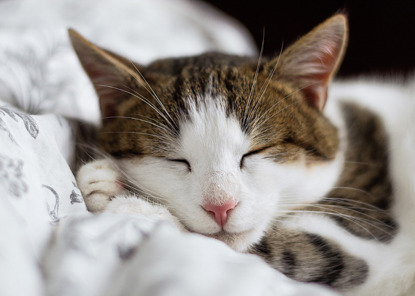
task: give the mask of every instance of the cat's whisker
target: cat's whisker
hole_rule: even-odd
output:
[[[252,109],[250,107],[252,100],[253,96],[256,86],[259,73],[260,66],[262,59],[264,47],[265,39],[265,29],[263,32],[263,36],[260,53],[259,56],[254,77],[249,96],[248,97],[244,112],[243,120],[246,122],[247,120],[248,110]]]
[[[170,115],[167,111],[165,111],[169,119],[164,115],[162,110],[161,110],[154,104],[148,99],[137,91],[137,90],[127,87],[128,89],[139,97],[139,99],[144,100],[145,100],[147,104],[150,104],[153,109],[157,111],[157,112],[165,121],[171,128],[174,132],[175,130],[175,125],[173,120]],[[169,120],[170,119],[172,120]]]
[[[275,108],[281,103],[281,101],[286,99],[298,92],[303,90],[305,88],[310,86],[312,85],[308,85],[294,91],[289,94],[278,101],[273,105],[266,111],[262,113],[262,115],[258,117],[253,121],[252,126],[253,126],[257,127],[253,130],[259,129],[263,135],[263,128],[269,120],[275,117],[285,110],[289,108],[295,104],[294,102],[286,106],[280,110],[276,113],[273,113]],[[289,111],[293,113],[293,110]],[[252,135],[255,137],[255,134]]]
[[[282,43],[279,55],[274,67],[273,68],[267,79],[264,83],[259,91],[260,95],[259,99],[257,99],[255,105],[251,108],[248,120],[252,120],[252,118],[258,109],[261,104],[263,96],[264,96],[268,87],[271,82],[276,70],[278,67],[284,47]]]
[[[163,126],[167,134],[173,138],[177,138],[177,132],[176,130],[172,130],[172,128],[168,126],[163,122],[142,114],[134,114],[132,115],[137,117],[135,118],[144,118],[145,120],[153,122],[155,124]]]
[[[143,114],[132,114],[132,116],[136,116],[136,118],[140,117],[141,118],[145,118],[145,119],[153,122],[157,124],[163,125],[164,127],[168,128],[168,126],[164,123],[155,119],[155,118],[150,117]]]
[[[163,203],[166,199],[159,195],[151,189],[136,183],[136,180],[129,176],[129,174],[123,170],[123,169],[118,166],[117,167],[119,171],[122,175],[125,181],[119,180],[120,184],[134,194],[139,198],[145,199],[146,201],[151,202],[157,204],[163,204]]]
[[[343,218],[349,221],[353,220],[354,222],[358,222],[363,223],[385,233],[390,233],[382,227],[393,229],[394,228],[384,222],[369,215],[359,212],[355,210],[351,210],[348,208],[344,208],[340,206],[328,205],[322,205],[314,204],[306,206],[304,205],[293,204],[289,206],[296,206],[308,208],[316,208],[324,211],[318,211],[310,209],[310,210],[305,209],[303,210],[297,210],[295,209],[291,211],[292,213],[296,213],[301,212],[324,214],[336,216]],[[358,214],[358,216],[349,215],[338,211],[335,209],[345,209]],[[363,216],[366,218],[359,217],[359,216]],[[290,212],[288,209],[287,213]],[[360,226],[362,225],[357,224]]]
[[[307,88],[316,84],[317,83],[313,83],[311,84],[310,84],[295,90],[281,99],[279,100],[274,104],[258,118],[258,122],[261,122],[261,124],[264,124],[270,119],[274,116],[274,117],[278,115],[285,110],[295,104],[294,102],[290,104],[289,104],[277,112],[278,113],[272,114],[274,110],[280,103],[293,95]]]
[[[128,131],[113,132],[107,131],[106,132],[102,132],[100,133],[107,134],[129,134],[144,135],[153,137],[158,139],[162,141],[170,141],[171,139],[166,137],[162,135],[158,135],[149,133],[142,132]],[[163,147],[157,147],[160,149]]]
[[[362,212],[362,211],[369,212],[374,214],[379,213],[385,213],[385,211],[374,208],[370,208],[366,207],[358,206],[348,203],[342,203],[338,202],[337,205],[324,204],[325,206],[330,207],[336,207],[336,206],[345,210],[346,210],[358,213],[356,214],[367,215]],[[372,216],[371,218],[375,220],[374,216],[373,218]]]
[[[159,98],[151,86],[139,70],[135,64],[131,61],[130,61],[136,71],[143,80],[147,85],[149,89],[149,90],[144,86],[143,86],[153,97],[161,107],[169,118],[170,118],[172,124],[174,121],[165,107],[165,106]],[[137,78],[137,82],[139,82],[138,80]]]
[[[106,116],[108,117],[103,117],[103,119],[126,119],[138,121],[150,124],[151,125],[157,127],[161,130],[165,131],[166,133],[170,133],[170,128],[169,130],[166,126],[162,125],[146,120],[134,117],[126,116]]]
[[[284,46],[283,42],[281,45],[280,51],[278,55],[277,62],[276,60],[275,65],[269,75],[259,91],[260,95],[261,94],[258,100],[257,99],[257,103],[260,102],[269,85],[272,80],[275,73],[279,65],[284,47]]]
[[[338,197],[324,196],[322,200],[322,201],[326,200],[330,201],[330,200],[338,202],[343,202],[359,204],[364,205],[368,207],[371,207],[376,209],[383,210],[367,202],[365,202],[353,199],[342,197]],[[338,187],[333,187],[333,189],[344,189],[353,191],[363,193],[368,196],[372,197],[373,195],[366,191],[358,188],[348,187],[336,186]]]
[[[386,210],[379,208],[372,204],[365,202],[346,198],[340,197],[336,197],[324,196],[319,202],[320,205],[330,206],[332,204],[327,204],[323,202],[329,202],[336,203],[332,206],[341,206],[345,209],[365,210],[375,212],[388,213]],[[290,196],[285,194],[282,201],[282,205],[292,205],[306,207],[310,206],[310,204],[298,204],[298,196],[294,195]],[[346,187],[339,187],[343,189],[349,189],[354,190],[356,188]],[[356,189],[359,192],[367,193],[367,192]],[[336,187],[333,188],[338,188]]]
[[[295,210],[291,211],[279,211],[279,213],[286,214],[289,216],[293,214],[300,214],[298,213],[305,214],[320,214],[338,217],[340,217],[356,225],[361,228],[366,232],[373,237],[373,239],[377,240],[377,236],[371,232],[371,231],[360,223],[359,224],[360,220],[355,217],[349,215],[338,213],[333,213],[321,211],[316,211],[298,210]],[[369,226],[371,226],[381,231],[386,234],[390,234],[387,231],[382,228],[375,225],[369,224],[371,223],[365,223]]]
[[[346,199],[348,198],[334,197],[329,197],[325,196],[323,200],[321,202],[325,201],[325,200],[334,202],[352,205],[352,204],[357,205],[361,205],[362,207],[360,208],[364,209],[382,212],[388,212],[385,210],[380,208],[375,206],[375,205],[369,203],[356,200]],[[347,188],[341,188],[343,189],[348,189],[355,190],[360,192],[365,193],[369,196],[372,197],[373,195],[363,190],[361,190],[353,188]]]
[[[286,200],[282,203],[285,206],[305,207],[308,208],[336,208],[344,210],[348,210],[356,213],[360,215],[366,216],[367,215],[370,219],[374,220],[378,220],[376,218],[366,214],[358,210],[362,210],[375,212],[384,213],[385,211],[376,207],[372,205],[362,204],[365,206],[351,206],[351,203],[346,203],[348,202],[342,203],[339,201],[334,199],[334,201],[338,204],[328,204],[323,202],[330,199],[331,198],[325,197],[318,203],[307,204],[295,203],[297,202],[292,203]],[[372,207],[367,207],[367,206],[371,206]]]
[[[333,209],[331,208],[346,210],[354,213],[358,215],[358,216],[362,216],[366,218],[358,217],[357,216],[354,218],[364,221],[369,224],[374,223],[376,223],[389,228],[393,228],[392,227],[383,221],[372,216],[368,214],[362,212],[356,209],[351,209],[353,208],[347,207],[348,208],[338,205],[328,205],[324,204],[324,206],[320,207],[313,205],[310,207],[317,207],[315,208],[325,209],[330,208],[329,210],[333,211]],[[364,209],[366,210],[367,209],[363,208]]]
[[[260,134],[264,134],[263,130],[265,129],[262,127],[266,126],[266,123],[276,115],[272,114],[273,111],[274,113],[274,108],[280,104],[281,102],[280,100],[273,105],[266,111],[262,113],[263,114],[254,118],[256,119],[252,120],[252,126],[256,127],[252,130],[254,130],[258,129],[260,132]],[[283,100],[293,94],[291,92],[291,94],[281,99],[283,99]],[[292,106],[290,105],[285,108]]]
[[[97,86],[105,87],[117,90],[123,92],[132,96],[140,100],[149,106],[158,114],[173,128],[174,128],[172,124],[158,108],[148,100],[144,97],[132,90],[133,92],[120,88],[108,85],[103,85],[101,84]]]

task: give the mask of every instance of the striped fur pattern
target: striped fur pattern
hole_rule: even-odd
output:
[[[298,212],[319,213],[326,215],[337,224],[353,235],[367,240],[375,240],[386,244],[394,238],[399,228],[391,213],[390,205],[393,198],[393,191],[388,169],[388,153],[387,146],[388,140],[380,120],[376,115],[353,104],[342,104],[342,109],[346,124],[349,128],[347,137],[349,143],[345,153],[347,161],[339,178],[332,190],[318,202],[298,210]],[[368,275],[369,268],[364,260],[352,257],[346,253],[341,251],[341,247],[335,242],[315,234],[300,231],[283,222],[272,224],[267,233],[258,244],[254,245],[251,251],[261,255],[273,266],[287,275],[301,281],[318,282],[341,289],[363,283]],[[320,262],[310,267],[310,262]],[[305,249],[306,244],[311,248]]]
[[[146,66],[139,65],[94,45],[75,32],[70,30],[72,43],[99,96],[103,124],[97,136],[99,146],[109,157],[111,164],[87,165],[78,172],[78,181],[90,211],[112,210],[122,204],[133,211],[140,212],[139,205],[134,203],[137,197],[157,205],[157,211],[164,207],[167,219],[173,218],[187,231],[200,233],[223,241],[235,250],[257,254],[278,270],[299,281],[320,283],[352,295],[369,292],[384,271],[373,270],[374,263],[365,257],[365,252],[350,246],[356,241],[383,249],[392,244],[400,231],[399,222],[393,214],[394,190],[389,168],[388,146],[389,140],[381,120],[375,113],[351,103],[339,103],[335,112],[325,109],[329,84],[341,61],[347,40],[347,24],[344,15],[335,15],[273,59],[241,57],[209,52],[198,56],[158,60]],[[220,206],[230,202],[237,205],[229,212],[226,224],[218,225],[204,207],[207,203]],[[99,188],[91,189],[103,175],[108,176]],[[136,197],[124,198],[135,191]]]

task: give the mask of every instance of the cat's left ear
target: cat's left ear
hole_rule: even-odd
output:
[[[269,63],[267,68],[272,70],[275,66],[279,78],[295,83],[304,94],[308,104],[320,110],[322,110],[326,102],[328,86],[339,66],[343,57],[348,37],[348,28],[346,16],[342,14],[337,14],[322,23],[285,50],[280,57],[276,58]]]
[[[99,97],[100,108],[102,118],[110,117],[117,115],[119,106],[125,101],[130,99],[133,95],[131,89],[135,89],[141,86],[146,86],[145,82],[138,72],[142,71],[142,67],[133,63],[127,59],[109,51],[99,47],[90,42],[74,30],[69,29],[69,36],[73,47],[84,69],[93,83],[95,89]]]

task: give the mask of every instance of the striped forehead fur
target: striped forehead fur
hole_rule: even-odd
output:
[[[180,134],[180,126],[187,118],[191,101],[196,106],[202,104],[206,96],[220,100],[220,104],[226,111],[226,116],[235,116],[239,121],[242,130],[250,137],[252,150],[268,146],[276,148],[268,151],[271,155],[285,155],[284,160],[296,159],[298,150],[311,159],[332,159],[337,151],[338,140],[336,130],[320,112],[305,104],[298,86],[277,76],[271,78],[270,74],[261,72],[262,64],[258,66],[259,72],[254,72],[258,61],[247,58],[210,53],[198,56],[179,59],[168,59],[155,62],[142,71],[149,85],[145,87],[133,81],[127,87],[134,90],[134,95],[118,106],[118,116],[105,120],[100,138],[102,146],[112,155],[143,154],[153,154],[164,157]]]

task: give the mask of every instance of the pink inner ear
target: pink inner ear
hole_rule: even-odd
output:
[[[335,69],[337,59],[340,52],[339,44],[335,42],[327,42],[321,46],[318,56],[313,56],[314,59],[312,59],[310,64],[315,65],[315,69],[309,69],[311,70],[309,74],[304,76],[308,82],[310,81],[309,85],[303,89],[308,104],[321,110],[323,109],[327,98],[327,94],[328,86],[330,82],[332,76]]]
[[[117,89],[122,82],[125,78],[119,74],[118,69],[114,66],[106,64],[108,62],[96,59],[92,59],[85,62],[84,66],[97,92],[99,98],[100,108],[102,118],[109,117],[117,115],[117,107],[122,100],[122,98],[126,96],[125,93]]]
[[[326,88],[320,87],[308,87],[303,90],[303,92],[306,98],[307,103],[311,106],[321,110],[324,108],[325,102],[327,98],[327,86]]]
[[[124,101],[124,99],[128,97],[122,90],[113,89],[119,85],[115,85],[108,82],[102,84],[98,83],[94,83],[99,97],[100,108],[101,112],[101,116],[104,120],[107,117],[115,116],[118,115],[117,107]]]

